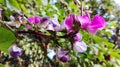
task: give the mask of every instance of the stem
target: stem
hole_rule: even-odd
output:
[[[81,8],[80,6],[81,10],[81,16],[83,16],[83,2],[84,1],[80,0],[81,2]]]
[[[45,37],[51,37],[48,35],[44,34],[37,31],[31,30],[27,30],[29,31],[16,31],[16,33],[20,34],[21,33],[25,33],[34,34]]]
[[[78,0],[74,0],[74,3],[79,6],[79,7],[81,11],[80,13],[82,17],[83,15],[83,2],[84,0]],[[80,1],[81,1],[81,5],[80,2]]]

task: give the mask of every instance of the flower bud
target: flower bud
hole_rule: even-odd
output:
[[[9,49],[10,55],[15,58],[21,55],[22,53],[22,49],[18,47],[16,46],[18,45],[12,45]]]
[[[70,51],[66,51],[59,49],[58,48],[57,57],[60,61],[65,62],[69,61],[69,59],[68,52]]]
[[[76,33],[78,34],[75,34],[74,39],[76,41],[81,41],[82,39],[82,35],[80,33]]]
[[[86,46],[85,42],[81,41],[82,42],[76,41],[75,41],[73,45],[73,49],[77,52],[85,52],[87,49],[87,44]]]
[[[36,24],[40,23],[41,19],[39,16],[35,16],[35,17],[28,18],[28,21],[32,23]]]

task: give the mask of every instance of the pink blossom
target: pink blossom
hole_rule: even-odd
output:
[[[67,29],[68,30],[72,28],[73,24],[74,15],[72,14],[70,14],[65,20],[64,22]]]
[[[95,15],[95,16],[92,21],[91,24],[90,23],[86,29],[89,33],[95,34],[97,31],[97,30],[101,30],[104,29],[106,24],[104,19],[100,16],[99,15]]]
[[[76,20],[80,22],[81,26],[81,28],[86,30],[88,32],[92,34],[96,34],[97,31],[100,30],[104,29],[106,24],[104,18],[100,17],[102,16],[97,15],[96,14],[91,22],[90,17],[90,16],[91,15],[87,14],[83,16],[78,16],[77,15]]]
[[[64,21],[62,24],[64,26],[60,28],[66,28],[67,30],[68,35],[70,33],[74,33],[79,31],[80,27],[80,23],[76,20],[77,16],[73,14],[70,14]]]
[[[80,22],[81,26],[82,29],[83,27],[83,29],[87,27],[91,22],[90,17],[91,16],[87,13],[86,15],[82,16],[76,16],[76,20]]]
[[[61,29],[62,28],[68,29],[67,30],[68,35],[69,33],[74,32],[73,26],[74,22],[73,19],[74,21],[74,17],[75,15],[74,14],[70,14],[67,18],[66,17],[64,21],[61,25]]]
[[[32,23],[36,24],[40,23],[41,19],[39,16],[33,16],[35,17],[28,18],[28,21]]]

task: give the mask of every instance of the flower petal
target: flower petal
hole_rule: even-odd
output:
[[[101,30],[104,29],[106,24],[104,18],[100,17],[102,16],[96,15],[95,16],[92,21],[91,24],[88,25],[86,29],[89,33],[96,34],[97,30]]]
[[[76,16],[76,20],[80,22],[81,26],[81,28],[85,29],[91,22],[90,20],[90,16],[87,12],[87,14],[83,16]]]
[[[54,31],[61,31],[60,25],[58,21],[58,18],[53,18],[51,19],[54,29]]]
[[[85,42],[81,41],[82,42],[76,41],[73,45],[73,49],[77,52],[85,52],[87,49],[87,44],[86,46]]]
[[[69,61],[68,52],[70,51],[66,51],[64,50],[58,49],[57,56],[57,57],[60,61],[65,62]]]
[[[34,21],[36,20],[32,17],[27,19],[29,20],[28,21],[32,23],[36,22]]]
[[[34,23],[36,24],[40,23],[41,19],[39,16],[36,16],[34,17],[35,21]]]
[[[76,33],[78,34],[75,34],[74,39],[76,41],[81,41],[82,39],[82,35],[80,33]]]
[[[49,19],[51,18],[48,17],[45,17],[41,18],[41,23],[39,24],[41,27],[46,28],[49,23]]]
[[[28,18],[28,21],[32,23],[36,24],[40,23],[41,18],[38,16],[33,16],[35,17]]]
[[[49,30],[55,31],[54,30],[54,28],[52,23],[49,23],[46,29]]]
[[[22,53],[22,49],[18,47],[16,46],[18,45],[13,45],[9,48],[10,54],[11,56],[15,58],[21,55]]]
[[[64,22],[66,26],[67,29],[71,29],[72,28],[74,15],[72,14],[70,14],[65,20]]]

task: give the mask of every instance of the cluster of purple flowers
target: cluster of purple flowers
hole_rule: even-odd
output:
[[[72,39],[73,40],[71,44],[72,44],[74,51],[79,52],[81,53],[86,51],[87,50],[87,46],[85,42],[82,40],[82,36],[79,31],[80,29],[85,30],[89,33],[92,34],[96,34],[97,31],[100,30],[104,29],[106,24],[104,18],[100,17],[102,16],[97,15],[96,14],[92,20],[91,22],[90,16],[87,12],[84,16],[82,16],[71,14],[67,17],[65,19],[61,24],[59,23],[57,18],[43,17],[41,17],[37,16],[28,18],[28,21],[33,24],[38,25],[38,26],[43,28],[47,30],[50,30],[56,32],[61,32],[63,30],[67,30],[66,34],[68,35],[72,33],[74,33]],[[52,53],[49,53],[48,56],[49,57],[52,59],[54,57],[50,57],[55,55],[57,55],[56,56],[59,60],[64,62],[69,61],[69,59],[68,55],[69,51],[60,49],[59,47],[57,51],[56,52],[56,54],[53,50]],[[21,50],[19,49],[13,50],[15,49],[14,45],[13,48],[11,48],[10,52],[11,56],[15,57],[20,55],[21,54]],[[18,48],[17,46],[16,48]],[[20,54],[19,54],[17,53],[20,53]],[[52,55],[53,53],[54,55]],[[51,56],[49,56],[50,54]]]

